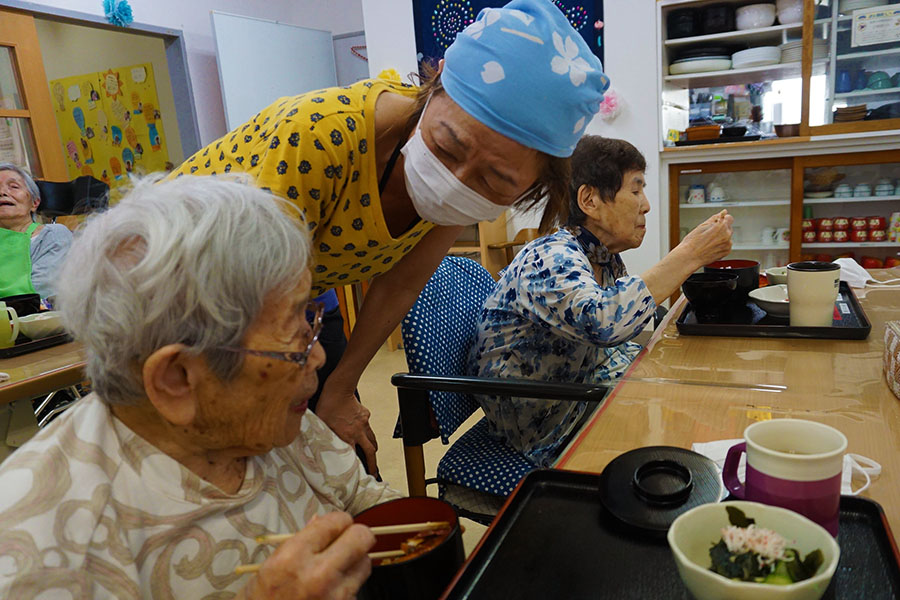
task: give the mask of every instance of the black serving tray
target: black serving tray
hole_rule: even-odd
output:
[[[699,321],[690,302],[676,321],[677,330],[684,335],[743,337],[770,337],[866,340],[871,330],[871,325],[855,294],[846,282],[841,281],[835,307],[835,318],[831,327],[790,327],[789,318],[770,316],[750,299],[743,305],[737,306],[725,312],[713,321]]]
[[[665,539],[643,536],[631,529],[623,529],[602,506],[599,496],[600,475],[557,470],[537,470],[527,475],[494,521],[483,539],[444,594],[443,598],[542,600],[549,598],[638,600],[655,599],[691,600],[691,596],[679,577],[674,559]],[[856,598],[875,600],[900,598],[900,562],[880,504],[861,498],[844,496],[841,500],[840,532],[837,539],[842,552],[838,568],[823,598],[829,600]]]
[[[717,138],[698,140],[680,140],[675,142],[675,145],[680,147],[682,146],[705,145],[709,144],[726,143],[738,142],[755,141],[761,139],[760,135],[728,136],[723,135]]]
[[[10,358],[46,348],[63,344],[72,341],[71,336],[67,333],[61,333],[59,334],[36,340],[31,340],[27,337],[21,336],[18,338],[16,344],[8,348],[0,349],[0,359],[5,358]]]

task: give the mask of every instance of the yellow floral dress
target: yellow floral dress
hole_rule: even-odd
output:
[[[229,172],[247,172],[255,178],[257,185],[291,201],[299,208],[311,233],[315,264],[313,268],[313,295],[320,294],[333,287],[365,281],[385,272],[413,248],[434,225],[422,220],[397,238],[391,236],[384,221],[378,189],[374,136],[375,103],[379,94],[387,91],[415,97],[416,88],[405,84],[379,79],[361,81],[348,87],[320,90],[293,97],[281,98],[244,124],[190,157],[171,176],[206,175]]]

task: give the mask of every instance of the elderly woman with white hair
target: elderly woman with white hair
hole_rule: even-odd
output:
[[[91,219],[76,238],[60,281],[58,298],[68,327],[88,350],[87,371],[95,391],[38,434],[0,466],[0,597],[155,598],[308,598],[353,596],[372,568],[366,553],[375,540],[368,528],[353,524],[350,515],[400,495],[365,473],[353,450],[306,409],[325,355],[317,341],[323,311],[309,302],[311,283],[307,235],[287,213],[287,206],[267,193],[240,182],[204,177],[158,183],[142,182],[114,208]],[[257,535],[300,532],[276,549],[255,543]],[[263,563],[255,575],[235,575],[235,567],[244,563]]]
[[[43,299],[54,296],[56,274],[72,242],[72,234],[65,226],[56,224],[42,224],[37,221],[36,212],[41,200],[39,189],[27,171],[11,163],[0,163],[0,258],[0,298],[17,295],[38,293]]]

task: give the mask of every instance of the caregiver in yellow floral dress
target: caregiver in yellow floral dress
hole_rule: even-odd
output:
[[[544,221],[550,224],[567,208],[568,159],[609,85],[600,63],[556,6],[546,0],[514,0],[501,9],[484,9],[448,49],[435,77],[419,88],[384,80],[366,80],[344,88],[332,88],[278,100],[244,124],[189,158],[172,176],[245,172],[254,176],[258,185],[298,205],[314,240],[313,294],[360,281],[372,281],[347,348],[324,346],[334,364],[319,371],[324,384],[315,412],[343,439],[362,447],[370,472],[374,472],[377,443],[368,423],[369,412],[353,396],[359,377],[375,353],[404,316],[464,226],[497,218],[510,206],[529,207],[547,199]]]

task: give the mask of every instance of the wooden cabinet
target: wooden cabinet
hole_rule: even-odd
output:
[[[861,262],[864,257],[881,262],[900,253],[900,231],[890,232],[891,218],[900,221],[900,152],[893,150],[796,156],[764,159],[669,164],[669,247],[674,248],[689,230],[717,211],[725,208],[735,217],[735,232],[731,258],[746,258],[760,261],[762,269],[804,259],[831,260],[842,255],[849,255]],[[884,221],[884,236],[866,240],[836,239],[834,235],[804,241],[804,219],[810,220],[812,229],[834,227],[834,219],[838,217],[868,219],[873,217]],[[718,188],[717,197],[724,196],[724,202],[709,202],[712,187]],[[701,190],[706,201],[693,203]],[[823,219],[833,221],[830,225],[821,224]],[[816,185],[824,177],[827,185]]]

